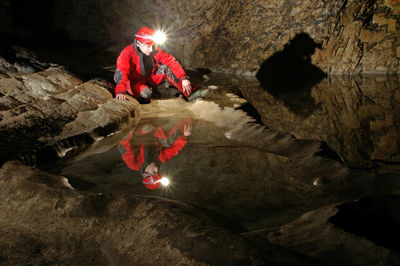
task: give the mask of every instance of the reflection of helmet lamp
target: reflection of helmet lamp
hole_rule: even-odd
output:
[[[154,174],[154,175],[146,177],[142,179],[142,183],[149,189],[153,190],[158,189],[161,185],[166,186],[170,185],[169,184],[169,180],[167,177],[163,177],[159,174]]]
[[[167,177],[163,177],[158,181],[164,186],[168,186],[169,184],[169,179]]]

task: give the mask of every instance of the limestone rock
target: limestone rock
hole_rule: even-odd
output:
[[[281,132],[288,132],[301,139],[313,139],[323,141],[340,156],[336,159],[342,160],[351,166],[358,167],[371,166],[373,161],[399,162],[399,129],[400,123],[398,113],[400,108],[399,101],[395,98],[398,94],[399,80],[396,76],[388,77],[383,76],[341,77],[331,75],[313,86],[306,84],[302,89],[289,87],[284,90],[275,90],[271,82],[271,88],[263,88],[259,86],[257,81],[247,81],[245,86],[239,86],[245,98],[255,106],[265,125]],[[301,84],[301,79],[293,79],[294,84]]]
[[[179,202],[160,198],[122,194],[89,194],[73,190],[68,185],[63,178],[50,175],[15,162],[7,162],[0,170],[0,208],[1,214],[0,263],[9,265],[28,264],[131,265],[159,265],[163,264],[180,265],[264,265],[268,263],[276,265],[313,265],[305,258],[299,258],[285,250],[263,241],[265,247],[252,244],[243,237],[213,225],[209,218],[200,210]]]
[[[400,39],[398,5],[393,1],[378,0],[374,1],[343,0],[329,1],[306,0],[270,1],[257,0],[247,1],[189,1],[172,0],[166,1],[137,1],[133,4],[126,0],[115,3],[101,2],[63,1],[56,0],[54,6],[56,27],[65,28],[74,39],[90,40],[105,46],[117,53],[125,46],[131,43],[139,28],[146,25],[164,29],[170,36],[165,48],[187,67],[204,67],[220,72],[255,74],[263,62],[284,48],[296,34],[306,33],[321,46],[312,56],[312,63],[328,73],[398,73],[400,69],[400,60],[398,52]]]
[[[23,47],[17,46],[6,46],[1,48],[1,53],[2,57],[0,57],[0,73],[1,77],[8,77],[16,75],[27,74],[31,74],[49,67],[50,64],[39,61],[35,55],[30,51]]]
[[[313,62],[327,72],[332,73],[389,73],[399,72],[399,58],[396,54],[396,50],[399,45],[399,16],[387,1],[346,1],[337,15],[335,24],[330,28],[329,39],[324,45],[322,50],[318,51],[313,58]]]
[[[15,62],[9,61],[10,56],[2,57],[0,85],[0,126],[1,146],[0,163],[8,159],[19,158],[29,163],[34,163],[36,157],[43,151],[61,141],[76,138],[75,141],[89,143],[99,136],[105,136],[120,129],[129,121],[131,117],[135,117],[135,109],[139,104],[134,100],[123,102],[114,100],[112,94],[108,91],[107,82],[96,80],[84,82],[60,66],[43,63],[39,62],[34,56],[30,57],[32,53],[22,48],[18,48],[14,57]],[[18,61],[20,57],[23,61]]]
[[[243,235],[266,239],[283,247],[289,248],[295,252],[315,259],[325,265],[395,265],[400,263],[399,245],[397,243],[399,233],[398,226],[399,220],[397,208],[398,208],[399,195],[384,195],[386,196],[366,197],[358,201],[325,207],[305,214],[300,218],[279,228],[271,230],[261,230],[257,232],[247,233]]]
[[[331,160],[325,146],[318,141],[294,138],[291,134],[284,134],[258,124],[242,110],[233,107],[240,101],[230,93],[226,93],[221,90],[212,91],[206,98],[191,102],[187,102],[180,98],[164,100],[152,100],[150,104],[142,105],[140,109],[140,122],[128,132],[101,140],[62,167],[53,172],[68,177],[75,188],[96,193],[125,193],[145,195],[161,195],[196,206],[215,215],[217,223],[239,231],[252,230],[281,225],[297,218],[308,211],[343,200],[354,200],[364,195],[381,191],[391,192],[399,187],[396,183],[397,176],[389,177],[365,170],[359,171],[349,168],[335,160]],[[141,174],[121,162],[121,144],[132,136],[130,140],[137,145],[143,145],[148,150],[155,149],[153,133],[137,136],[138,129],[146,128],[146,132],[153,132],[156,128],[166,132],[175,127],[182,117],[192,119],[193,130],[185,147],[175,156],[159,166],[160,173],[170,179],[171,185],[156,191],[149,191],[140,182]],[[218,92],[222,95],[229,95],[223,100],[217,96]],[[380,183],[381,178],[385,178],[385,182]]]

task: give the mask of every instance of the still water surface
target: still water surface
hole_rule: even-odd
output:
[[[73,188],[93,193],[124,193],[167,197],[187,203],[203,209],[217,222],[236,230],[241,231],[279,225],[294,219],[307,211],[333,203],[357,199],[365,195],[392,193],[400,188],[396,162],[390,167],[367,169],[354,169],[346,166],[346,156],[340,155],[353,153],[347,141],[334,141],[335,136],[340,139],[359,137],[358,129],[365,131],[365,127],[348,124],[343,125],[343,121],[349,120],[349,109],[344,113],[334,107],[340,97],[349,106],[359,106],[351,112],[375,107],[375,112],[369,112],[368,121],[372,121],[375,113],[386,122],[387,115],[393,118],[385,127],[398,128],[398,107],[400,95],[395,81],[382,79],[380,84],[376,78],[360,87],[359,77],[353,81],[348,77],[328,77],[294,102],[294,96],[274,95],[258,85],[256,80],[227,76],[208,80],[209,95],[191,104],[180,99],[153,100],[151,104],[141,105],[140,118],[130,128],[97,142],[86,152],[62,161],[46,170],[67,177]],[[170,184],[151,191],[142,183],[142,172],[150,163],[154,163],[158,173],[169,178]],[[287,107],[298,103],[305,97],[313,100],[312,107],[305,116],[303,111],[296,113],[297,107]],[[379,85],[385,87],[379,91],[389,93],[384,95],[378,92],[374,94],[381,102],[372,98],[372,91],[368,95],[369,102],[364,100],[366,88]],[[334,144],[335,151],[329,148],[336,156],[330,156],[326,150],[321,149],[321,140]],[[243,99],[243,94],[251,102],[258,98],[253,106]],[[385,105],[383,101],[390,95],[390,106]],[[350,134],[346,136],[344,127],[351,127]],[[258,124],[261,115],[265,125]],[[335,106],[343,109],[342,101]],[[352,88],[342,84],[357,84]],[[344,94],[356,96],[343,98]],[[322,124],[326,123],[324,133]],[[309,129],[314,127],[318,133]],[[341,142],[346,145],[337,147]],[[360,116],[355,115],[360,122]]]

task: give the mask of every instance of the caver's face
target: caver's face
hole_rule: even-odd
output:
[[[138,46],[142,52],[144,54],[148,56],[152,53],[153,49],[154,48],[150,45],[147,45],[143,43],[138,42]]]
[[[158,169],[157,165],[153,162],[151,163],[145,168],[144,173],[149,175],[153,175],[157,173],[158,173]]]

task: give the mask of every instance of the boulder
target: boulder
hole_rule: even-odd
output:
[[[135,117],[135,111],[138,105],[137,101],[116,101],[110,92],[112,85],[103,80],[95,79],[84,82],[64,68],[58,65],[39,62],[33,54],[24,48],[16,47],[11,47],[8,54],[3,55],[0,60],[0,115],[0,162],[17,158],[29,163],[34,163],[38,156],[55,155],[55,146],[62,142],[65,149],[71,148],[73,142],[84,144],[93,142],[96,138],[108,135],[126,126],[131,119]]]

